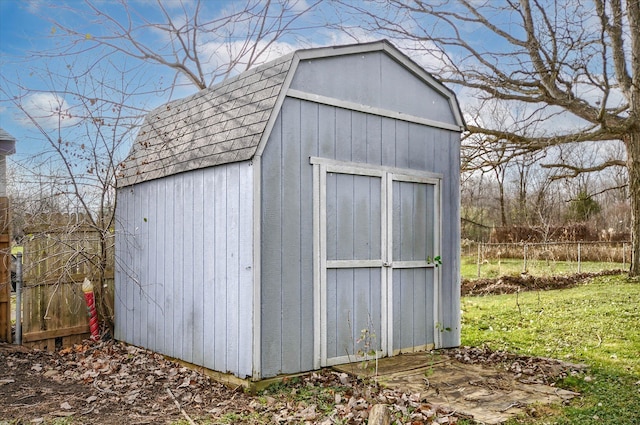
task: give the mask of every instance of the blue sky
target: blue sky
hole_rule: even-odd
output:
[[[50,25],[31,11],[28,2],[22,2],[11,0],[0,0],[0,72],[5,76],[10,73],[19,72],[19,65],[12,64],[22,60],[26,51],[36,48],[42,42],[38,39],[44,38],[50,29]],[[0,126],[18,139],[18,156],[34,152],[39,148],[36,143],[28,143],[22,140],[28,131],[16,121],[11,110],[3,102],[0,106]]]
[[[29,92],[24,101],[24,106],[34,114],[46,109],[52,109],[49,105],[59,103],[62,109],[68,108],[72,116],[75,105],[73,97],[65,94],[53,95],[53,91],[65,91],[63,78],[50,79],[50,75],[58,73],[66,77],[72,74],[80,75],[88,65],[104,53],[98,50],[90,50],[77,57],[63,57],[39,58],[30,52],[49,52],[66,42],[61,31],[50,20],[60,21],[82,34],[96,35],[109,31],[103,27],[96,26],[91,19],[81,18],[75,12],[86,7],[81,0],[62,0],[52,3],[56,6],[51,8],[45,0],[0,0],[0,67],[8,97],[27,91],[18,89],[18,84],[41,92]],[[110,65],[92,71],[90,78],[115,79],[120,78],[122,74],[109,75],[109,68],[122,67],[129,69],[126,75],[127,83],[138,86],[135,91],[142,93],[155,91],[160,86],[165,88],[174,84],[173,73],[165,67],[141,65],[123,55],[110,55]],[[18,139],[17,152],[10,160],[19,161],[37,155],[48,148],[42,135],[7,99],[7,95],[0,93],[0,126]],[[202,16],[209,18],[218,16],[245,2],[213,0],[203,2]],[[291,50],[309,45],[309,39],[304,45],[292,37],[273,45],[264,59],[269,60],[286,53]],[[161,12],[154,1],[138,0],[127,3],[148,19],[161,20]],[[147,110],[168,101],[167,92],[160,95],[156,93],[137,97],[128,101]],[[211,52],[211,61],[204,66],[213,67],[216,59],[222,64],[226,59],[219,44],[211,40],[203,40],[203,52]],[[180,77],[177,89],[171,94],[172,98],[183,97],[197,90]],[[119,22],[127,22],[119,6],[109,2],[95,1],[97,5],[109,11],[112,16],[120,16]],[[181,3],[174,0],[164,2],[167,12],[180,19]],[[153,43],[163,43],[162,37],[150,32],[138,35],[144,40]],[[50,122],[52,117],[40,116],[39,121],[46,130],[55,130],[56,123]],[[321,45],[328,36],[318,31],[314,36]],[[75,91],[91,90],[91,81],[84,83],[87,87],[74,87]],[[329,34],[329,42],[340,44],[338,36],[332,40]],[[191,0],[185,0],[184,4],[189,8],[193,4]],[[300,1],[300,7],[304,6],[306,2]]]

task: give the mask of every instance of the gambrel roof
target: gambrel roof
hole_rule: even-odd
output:
[[[175,100],[152,111],[147,115],[128,156],[122,164],[118,177],[118,186],[122,187],[187,171],[251,159],[266,141],[300,61],[312,59],[379,51],[384,51],[449,100],[455,119],[455,127],[459,130],[465,126],[454,94],[387,41],[383,40],[371,43],[300,50],[254,68],[183,99]]]

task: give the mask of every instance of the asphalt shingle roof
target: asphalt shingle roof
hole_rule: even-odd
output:
[[[291,66],[294,52],[260,66],[185,98],[171,102],[153,110],[146,117],[127,159],[122,163],[118,178],[118,186],[122,187],[191,170],[251,159],[255,153]]]

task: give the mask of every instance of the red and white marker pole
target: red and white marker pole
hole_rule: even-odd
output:
[[[83,283],[82,288],[87,306],[88,310],[89,318],[89,325],[91,334],[91,338],[94,342],[100,339],[97,313],[95,306],[95,299],[93,289],[93,284],[86,277]]]

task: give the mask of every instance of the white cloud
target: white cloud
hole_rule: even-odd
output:
[[[234,64],[229,74],[231,76],[239,73],[245,70],[249,61],[252,61],[251,66],[255,66],[278,58],[295,50],[301,47],[285,42],[273,42],[271,43],[264,41],[257,42],[241,40],[228,43],[210,42],[203,44],[200,49],[200,53],[206,75],[220,74],[226,72],[230,64]],[[260,54],[257,58],[251,55]]]
[[[53,93],[38,93],[27,96],[23,101],[21,105],[21,109],[26,116],[22,116],[17,120],[24,127],[33,126],[33,120],[45,129],[55,129],[59,127],[68,127],[77,123],[80,119],[73,115],[71,105],[63,98]]]

